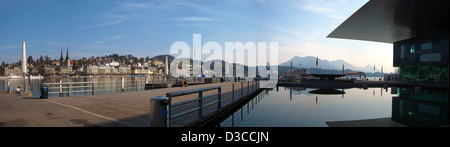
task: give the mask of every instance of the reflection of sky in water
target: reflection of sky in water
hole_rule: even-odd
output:
[[[279,87],[278,93],[275,88],[262,98],[253,100],[234,113],[234,125],[241,127],[282,127],[286,126],[307,127],[326,127],[325,122],[332,121],[352,120],[391,117],[392,97],[397,94],[391,94],[390,89],[376,88],[369,88],[365,90],[357,88],[347,89],[336,89],[347,93],[343,95],[339,94],[330,95],[314,94],[308,92],[318,89],[294,87],[293,89],[286,87]],[[230,116],[220,126],[232,126],[230,122],[232,118]],[[241,122],[241,111],[243,111],[244,118]],[[249,106],[249,113],[246,111]],[[258,101],[255,107],[255,101]]]

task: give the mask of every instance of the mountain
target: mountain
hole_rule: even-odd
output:
[[[318,68],[323,69],[327,69],[342,70],[342,65],[344,65],[345,70],[349,69],[355,71],[362,71],[367,73],[380,72],[380,68],[376,68],[376,70],[375,71],[373,65],[367,65],[363,67],[358,67],[351,64],[341,59],[337,60],[331,61],[324,59],[320,59],[319,57],[318,62]],[[291,62],[293,67],[299,67],[299,63],[301,64],[301,68],[317,68],[316,63],[316,61],[317,57],[310,56],[302,57],[296,56],[291,59],[283,63],[279,64],[279,66],[290,66]]]
[[[155,56],[151,58],[155,58],[165,63],[166,56],[168,56],[168,61],[169,63],[173,61],[174,59],[175,58],[171,55],[157,55],[159,56]]]

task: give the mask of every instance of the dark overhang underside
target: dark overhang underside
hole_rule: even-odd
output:
[[[392,43],[417,36],[429,34],[435,32],[447,30],[448,32],[449,20],[449,0],[371,0],[362,7],[331,33],[326,38],[336,38],[362,40],[388,43]]]

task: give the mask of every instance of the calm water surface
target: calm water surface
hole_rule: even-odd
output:
[[[333,121],[339,121],[382,118],[391,117],[395,114],[399,114],[406,113],[406,116],[410,117],[405,108],[410,106],[403,106],[393,105],[393,100],[400,95],[401,88],[399,88],[391,92],[391,88],[386,89],[380,88],[359,89],[359,88],[329,90],[297,87],[279,87],[274,89],[266,90],[254,98],[237,110],[231,115],[227,116],[221,121],[215,124],[216,126],[227,127],[327,127],[326,122]],[[441,95],[446,99],[446,104],[437,106],[424,104],[418,104],[418,106],[423,105],[427,105],[427,107],[419,108],[416,110],[407,110],[412,112],[419,111],[422,113],[432,113],[443,119],[437,121],[445,121],[448,127],[448,92]],[[417,106],[417,104],[411,104],[411,107]],[[392,110],[395,110],[393,114]]]
[[[46,77],[42,79],[0,79],[0,90],[7,90],[8,86],[7,85],[8,82],[13,85],[15,90],[19,85],[23,91],[24,90],[32,92],[33,97],[41,97],[40,88],[41,83],[59,83],[61,79],[62,83],[73,82],[95,82],[95,94],[99,94],[120,93],[121,91],[121,83],[122,77],[117,76],[113,77],[107,76],[94,76],[92,77],[72,77],[68,78],[50,77]],[[137,77],[123,76],[124,80],[124,86],[125,92],[130,91],[136,91],[145,90],[145,82],[151,83],[152,81],[159,82],[163,80],[163,77],[159,76],[149,77]],[[71,96],[86,95],[91,95],[93,92],[82,92],[78,93],[72,93]],[[59,97],[59,94],[49,94],[49,97]],[[71,90],[88,90],[86,89],[75,89],[75,88]],[[57,91],[57,89],[53,89],[53,91]]]

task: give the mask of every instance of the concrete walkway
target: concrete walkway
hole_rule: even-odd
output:
[[[94,127],[98,126],[107,127],[115,126],[119,127],[126,126],[119,123],[113,122],[96,116],[86,112],[53,103],[48,100],[38,99],[39,98],[28,97],[17,94],[9,94],[5,92],[0,92],[0,127]]]
[[[6,127],[11,126],[23,127],[32,126],[71,127],[94,126],[135,127],[150,127],[150,97],[165,96],[167,92],[181,91],[219,85],[222,87],[222,107],[231,103],[231,91],[233,82],[226,82],[224,83],[219,83],[205,84],[186,87],[180,87],[168,88],[140,91],[109,94],[91,95],[41,99],[0,92],[0,126]],[[196,118],[192,118],[192,114],[172,121],[174,126],[184,126],[193,122]],[[196,98],[197,94],[192,94],[172,99],[173,103]],[[241,82],[234,82],[235,86],[235,93],[236,99],[240,98]],[[244,82],[244,86],[243,95],[247,95],[251,91],[252,87],[251,83],[247,89],[247,82]],[[204,109],[203,115],[216,110],[213,107],[211,110]],[[205,91],[204,95],[210,94]],[[179,108],[182,110],[187,108]]]

